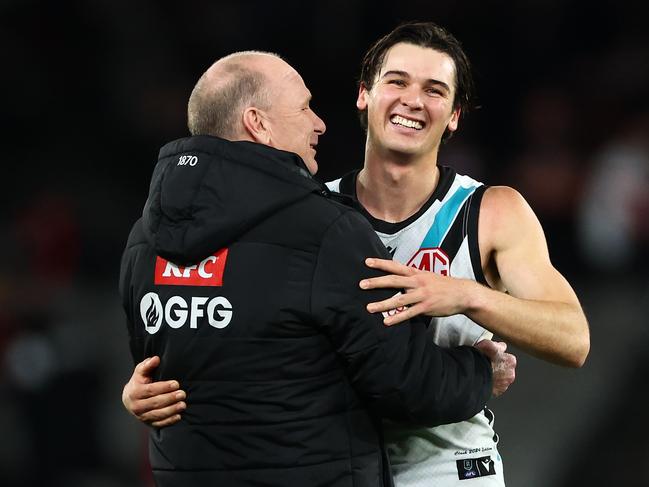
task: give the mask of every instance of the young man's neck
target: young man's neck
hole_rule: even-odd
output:
[[[356,191],[359,202],[372,216],[378,219],[393,223],[404,221],[418,211],[428,200],[437,186],[439,179],[439,170],[437,166],[437,152],[432,153],[424,159],[409,159],[402,156],[385,154],[378,155],[370,149],[366,148],[364,168],[360,171],[356,183]]]

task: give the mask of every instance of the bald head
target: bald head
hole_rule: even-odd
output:
[[[234,53],[219,60],[203,74],[191,94],[188,106],[188,126],[192,135],[211,135],[234,141],[250,141],[299,155],[312,175],[316,173],[318,165],[315,159],[318,137],[323,134],[326,128],[323,121],[314,113],[310,106],[311,95],[298,72],[276,54],[254,51]]]
[[[266,111],[270,106],[271,92],[274,84],[272,79],[278,67],[291,67],[276,54],[254,51],[246,51],[232,54],[218,60],[202,75],[193,90],[188,103],[188,127],[191,135],[212,135],[231,140],[245,139],[245,131],[241,120],[242,112],[251,105]]]

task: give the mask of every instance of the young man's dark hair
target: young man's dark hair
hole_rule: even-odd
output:
[[[453,102],[453,109],[461,108],[461,114],[466,114],[472,107],[474,101],[475,91],[470,63],[459,41],[451,34],[443,28],[432,22],[408,22],[400,25],[374,43],[365,54],[362,62],[359,83],[369,90],[371,90],[384,61],[385,56],[388,50],[398,43],[406,43],[435,50],[446,54],[453,60],[455,67],[455,96]],[[363,128],[367,130],[367,111],[363,110],[359,114]],[[446,131],[444,139],[450,137],[451,132]]]

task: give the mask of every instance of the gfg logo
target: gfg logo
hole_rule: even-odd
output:
[[[177,166],[183,166],[187,165],[192,166],[192,167],[197,165],[198,161],[198,157],[193,155],[182,155],[184,156],[180,156]]]
[[[146,331],[150,334],[154,334],[158,332],[164,322],[173,329],[181,328],[189,320],[189,329],[197,329],[199,318],[206,317],[210,326],[219,329],[226,327],[231,321],[233,314],[232,306],[228,299],[222,296],[218,296],[213,298],[193,296],[189,304],[182,296],[171,296],[164,305],[156,292],[149,292],[143,296],[140,302],[140,314]]]

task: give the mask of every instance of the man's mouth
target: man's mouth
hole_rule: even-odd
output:
[[[417,130],[423,129],[424,123],[420,121],[405,118],[399,115],[394,115],[390,117],[390,122],[395,125],[398,125]]]

